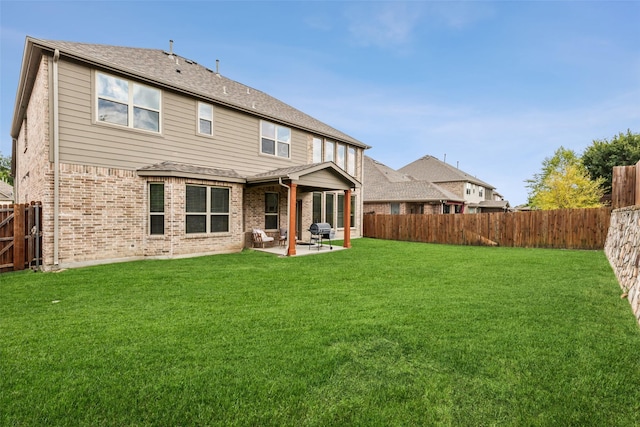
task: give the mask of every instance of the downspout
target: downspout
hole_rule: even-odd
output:
[[[60,53],[58,49],[55,49],[53,57],[53,67],[52,71],[53,77],[53,101],[52,110],[53,132],[53,142],[54,178],[54,210],[53,214],[54,224],[53,237],[54,241],[53,254],[53,261],[55,266],[59,266],[59,178],[59,115],[58,106],[59,102],[58,98],[59,94],[58,79],[58,64]]]

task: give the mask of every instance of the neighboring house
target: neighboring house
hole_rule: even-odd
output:
[[[461,213],[472,213],[506,211],[509,207],[508,201],[495,199],[495,187],[455,167],[437,159],[433,156],[427,155],[399,169],[398,171],[421,181],[431,182],[463,199],[465,204],[459,207]]]
[[[13,187],[8,183],[4,181],[0,180],[0,205],[7,205],[12,204],[14,199],[13,194]]]
[[[438,214],[455,212],[457,207],[463,205],[464,199],[437,185],[426,181],[419,181],[414,178],[397,171],[367,156],[364,156],[363,196],[364,204],[364,213],[389,214]]]
[[[361,237],[363,152],[369,146],[260,91],[244,85],[174,53],[172,42],[169,51],[43,40],[27,37],[12,125],[16,204],[40,200],[43,205],[43,255],[45,269],[148,257],[177,257],[240,251],[251,243],[251,229],[260,228],[275,236],[283,227],[294,231],[298,240],[306,240],[311,222],[329,222],[349,247],[351,237]],[[295,255],[295,239],[289,239],[287,255]]]

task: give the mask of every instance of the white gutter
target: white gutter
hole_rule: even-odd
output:
[[[54,211],[53,215],[54,223],[53,237],[54,241],[53,254],[53,262],[55,266],[59,265],[59,178],[59,112],[58,106],[59,102],[58,62],[60,55],[59,49],[55,49],[53,57],[53,66],[52,70],[53,80],[53,101],[52,110],[53,132],[53,138],[52,142],[54,165]]]

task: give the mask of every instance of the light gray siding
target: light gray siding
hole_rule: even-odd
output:
[[[232,169],[241,175],[246,176],[294,165],[307,163],[307,142],[310,134],[292,128],[291,159],[283,159],[261,154],[259,136],[260,118],[214,104],[214,135],[210,137],[197,135],[197,100],[174,92],[162,90],[161,134],[130,129],[103,123],[95,123],[92,116],[94,105],[92,90],[93,70],[71,62],[61,61],[59,81],[60,115],[60,158],[62,162],[133,170],[144,166],[169,160],[203,167]]]
[[[346,190],[350,188],[343,178],[328,170],[322,170],[309,175],[301,177],[297,184],[312,187],[329,188],[339,190]]]

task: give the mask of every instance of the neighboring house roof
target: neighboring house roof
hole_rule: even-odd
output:
[[[395,201],[399,202],[404,201],[408,202],[441,201],[463,201],[465,200],[431,182],[423,181],[418,181],[409,176],[396,171],[381,163],[367,156],[364,156],[364,173],[365,185],[363,188],[363,202],[388,202]]]
[[[61,56],[84,62],[103,69],[110,70],[170,89],[234,108],[259,117],[265,118],[365,148],[369,146],[342,132],[260,91],[227,78],[216,72],[179,55],[158,49],[135,48],[61,41],[43,40],[27,37],[23,67],[12,127],[12,136],[17,137],[24,112],[28,103],[31,88],[25,87],[27,82],[23,80],[27,74],[35,72],[39,58],[33,53],[39,50],[53,52],[57,49]]]
[[[13,193],[13,187],[9,184],[7,182],[3,181],[0,180],[0,201],[13,201],[14,194]]]
[[[399,171],[420,180],[429,181],[434,183],[463,181],[472,183],[490,189],[494,189],[495,187],[453,166],[443,162],[432,156],[427,155],[399,169]]]
[[[500,200],[485,200],[478,203],[479,207],[484,208],[493,208],[508,209],[510,206],[508,201]]]

